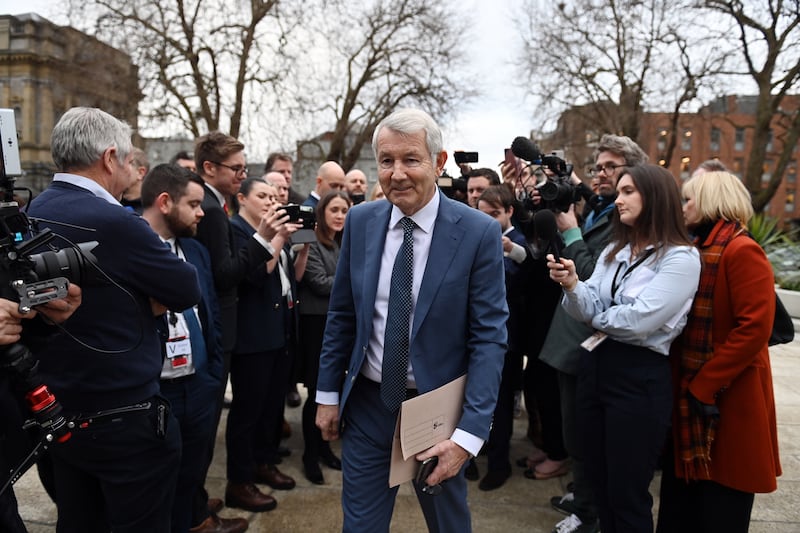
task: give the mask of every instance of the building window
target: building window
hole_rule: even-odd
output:
[[[774,141],[773,130],[769,129],[767,133],[766,151],[768,152],[772,152],[774,148]]]
[[[691,150],[692,131],[688,129],[684,129],[682,134],[681,145],[681,150]]]
[[[770,159],[765,159],[762,169],[762,177],[761,179],[762,183],[768,183],[771,178],[773,165],[773,161]]]
[[[721,130],[715,127],[711,129],[710,138],[710,150],[713,152],[719,152],[721,143]]]
[[[797,175],[797,165],[796,161],[790,161],[787,167],[786,175],[786,179],[787,183],[795,183]]]
[[[691,161],[690,157],[684,156],[681,160],[681,167],[680,177],[683,181],[690,177],[690,167]]]
[[[739,177],[741,180],[743,173],[744,161],[742,158],[738,158],[733,161],[732,173]]]
[[[786,194],[786,199],[784,207],[784,212],[789,213],[793,213],[795,209],[795,189],[787,189]]]
[[[657,148],[659,152],[663,152],[666,150],[666,146],[668,131],[665,129],[661,129],[658,134],[657,143]]]
[[[744,151],[745,136],[745,132],[744,128],[736,128],[735,133],[735,139],[734,150],[739,151]]]

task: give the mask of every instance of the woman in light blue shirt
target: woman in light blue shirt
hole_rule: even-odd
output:
[[[596,332],[584,342],[577,391],[578,424],[581,432],[587,466],[599,509],[601,531],[605,533],[629,531],[640,533],[653,531],[652,500],[649,488],[670,420],[672,397],[671,373],[667,356],[672,342],[682,330],[698,284],[700,269],[699,254],[692,245],[683,223],[680,192],[673,176],[663,168],[653,165],[641,165],[627,168],[617,182],[616,216],[611,241],[601,255],[592,276],[586,281],[578,280],[573,262],[566,259],[548,262],[551,278],[564,288],[562,305],[571,316],[592,325]]]

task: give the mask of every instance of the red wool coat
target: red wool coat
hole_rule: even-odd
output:
[[[720,260],[713,296],[713,356],[701,369],[689,385],[691,393],[703,403],[716,403],[721,413],[715,440],[712,445],[710,477],[699,472],[698,479],[710,479],[725,486],[751,493],[767,493],[777,489],[776,477],[781,475],[771,368],[767,344],[771,333],[775,302],[774,279],[771,267],[761,247],[749,237],[743,235],[733,239],[726,247]],[[684,477],[676,439],[676,474],[679,479]],[[719,229],[718,224],[709,236],[710,241]],[[678,353],[673,353],[673,363],[677,363]]]

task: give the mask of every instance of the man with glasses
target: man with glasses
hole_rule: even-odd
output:
[[[252,267],[272,258],[273,251],[269,243],[276,232],[275,228],[288,219],[284,212],[265,214],[256,231],[245,247],[236,249],[229,219],[232,208],[231,204],[247,174],[243,144],[229,135],[216,131],[196,139],[194,152],[197,171],[204,182],[204,196],[201,206],[205,215],[198,224],[196,237],[209,251],[212,273],[222,319],[222,343],[224,359],[223,373],[218,398],[214,428],[218,425],[224,394],[228,379],[231,355],[236,339],[237,287]],[[237,507],[258,508],[274,502],[271,497],[256,490],[231,500],[229,504],[236,503]],[[215,430],[207,459],[206,472],[213,455],[213,439]],[[221,506],[221,502],[213,500],[215,510]]]
[[[568,515],[554,530],[560,533],[585,532],[598,532],[597,511],[586,474],[581,443],[577,442],[575,405],[580,344],[592,334],[592,328],[569,317],[561,306],[557,306],[546,340],[540,352],[540,359],[557,370],[561,405],[564,444],[573,461],[573,486],[571,494],[551,497],[551,504],[558,511]],[[588,279],[593,271],[598,258],[610,238],[612,216],[616,194],[616,181],[626,167],[647,163],[648,158],[641,148],[628,137],[607,134],[602,137],[595,151],[595,163],[589,174],[596,183],[597,192],[590,201],[591,207],[580,227],[573,206],[566,212],[556,214],[556,219],[565,243],[561,256],[575,261],[577,273],[580,279]]]

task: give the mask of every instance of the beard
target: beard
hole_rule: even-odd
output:
[[[187,224],[181,221],[177,209],[173,208],[165,217],[165,221],[170,232],[176,237],[182,238],[195,237],[197,230],[197,224]]]

